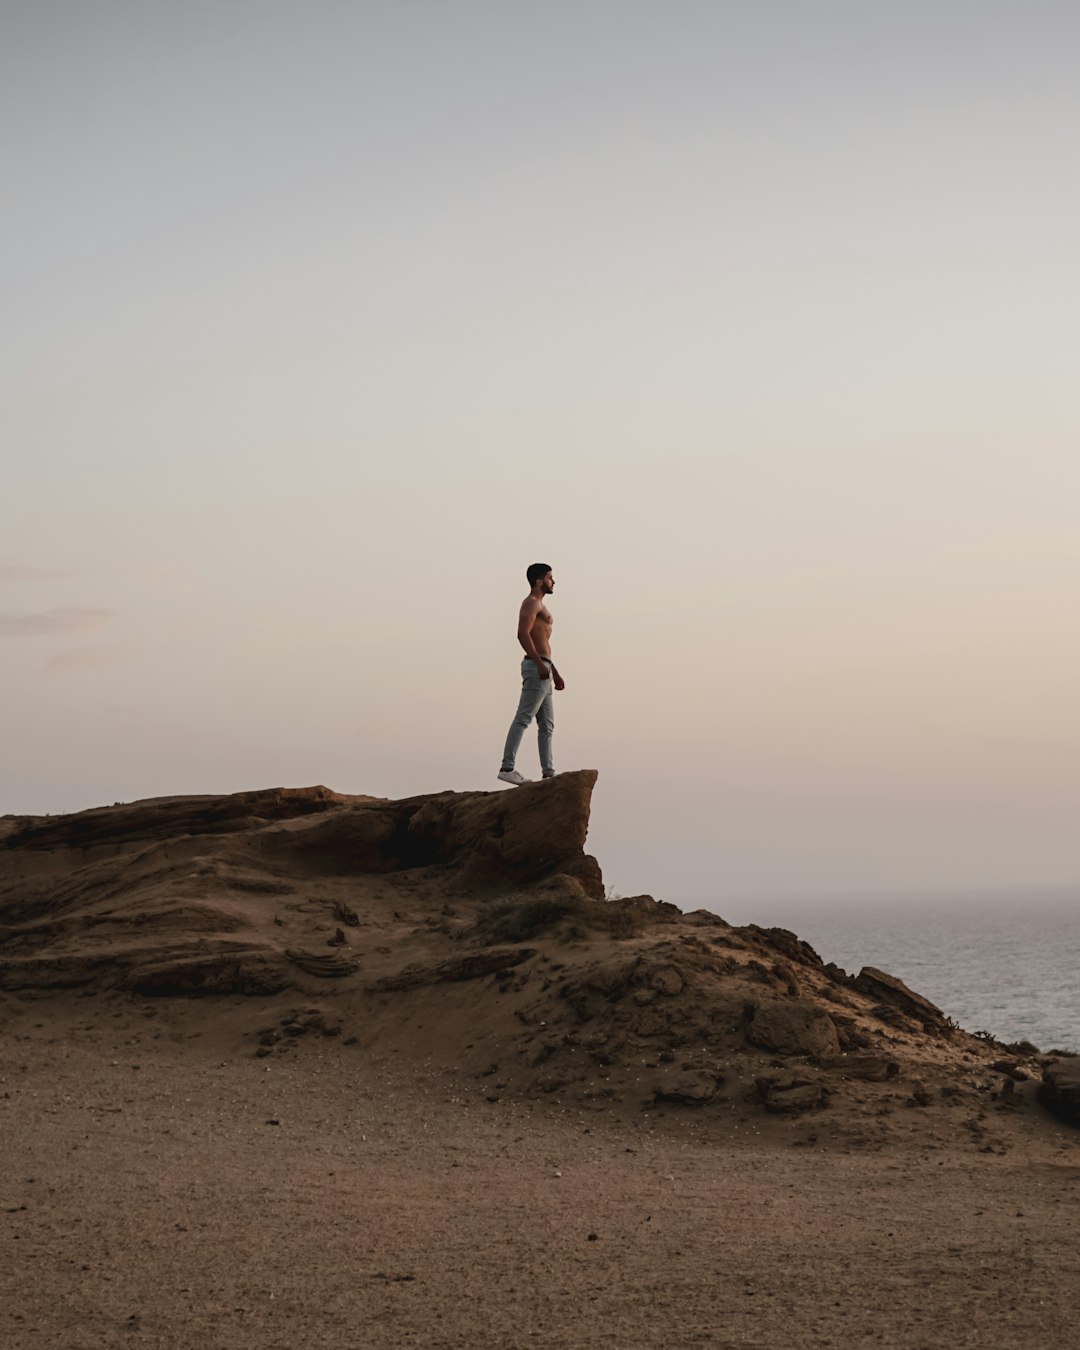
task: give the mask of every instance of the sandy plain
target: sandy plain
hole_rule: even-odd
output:
[[[0,1004],[0,1132],[4,1157],[0,1193],[0,1336],[9,1347],[145,1347],[297,1350],[301,1347],[552,1347],[1005,1347],[1078,1345],[1074,1295],[1080,1186],[1080,1135],[1049,1118],[995,1121],[993,1147],[957,1137],[940,1141],[918,1128],[865,1147],[816,1136],[807,1119],[730,1118],[686,1110],[645,1112],[523,1100],[431,1063],[322,1037],[305,1037],[290,1055],[257,1056],[252,1036],[267,1014],[244,999],[165,1000],[99,992],[84,998],[6,994]]]

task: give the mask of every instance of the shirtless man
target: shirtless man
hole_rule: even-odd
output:
[[[526,571],[531,590],[520,608],[517,637],[526,654],[521,664],[522,690],[518,708],[507,737],[498,780],[518,785],[531,781],[515,770],[515,761],[523,734],[535,716],[538,724],[539,752],[543,778],[555,777],[552,753],[552,739],[554,727],[553,692],[565,689],[564,681],[552,662],[550,653],[553,619],[543,602],[554,590],[553,574],[548,564],[534,563]]]

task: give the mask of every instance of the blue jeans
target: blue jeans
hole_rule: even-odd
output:
[[[539,754],[543,777],[552,777],[555,773],[552,754],[552,743],[554,728],[553,701],[554,684],[551,675],[542,681],[531,658],[525,657],[521,663],[522,690],[517,712],[510,727],[503,754],[502,771],[513,770],[521,739],[535,716],[538,726]],[[550,672],[550,658],[544,658]]]

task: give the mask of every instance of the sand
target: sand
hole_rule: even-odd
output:
[[[251,1034],[266,1014],[246,999],[167,1000],[100,992],[85,997],[6,994],[2,1000],[0,1231],[7,1255],[0,1269],[0,1332],[6,1345],[20,1347],[259,1347],[581,1347],[1068,1346],[1080,1343],[1073,1306],[1080,1134],[1048,1118],[995,1121],[995,1144],[898,1132],[866,1148],[815,1134],[827,1112],[788,1122],[749,1111],[740,1119],[691,1110],[594,1109],[499,1094],[492,1081],[334,1038],[304,1036],[289,1053],[258,1057]]]

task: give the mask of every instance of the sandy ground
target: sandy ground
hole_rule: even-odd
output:
[[[619,1117],[509,1099],[414,1062],[384,1061],[338,1040],[306,1037],[291,1056],[260,1060],[240,1033],[256,1014],[238,1002],[171,1002],[100,996],[63,1001],[7,999],[3,1006],[0,1123],[4,1160],[0,1191],[0,1336],[11,1347],[479,1347],[567,1347],[1070,1346],[1078,1343],[1073,1303],[1080,1190],[1080,1134],[1050,1122],[1036,1144],[983,1154],[968,1141],[940,1149],[899,1142],[871,1152],[809,1145],[806,1126],[722,1122],[693,1111]]]

